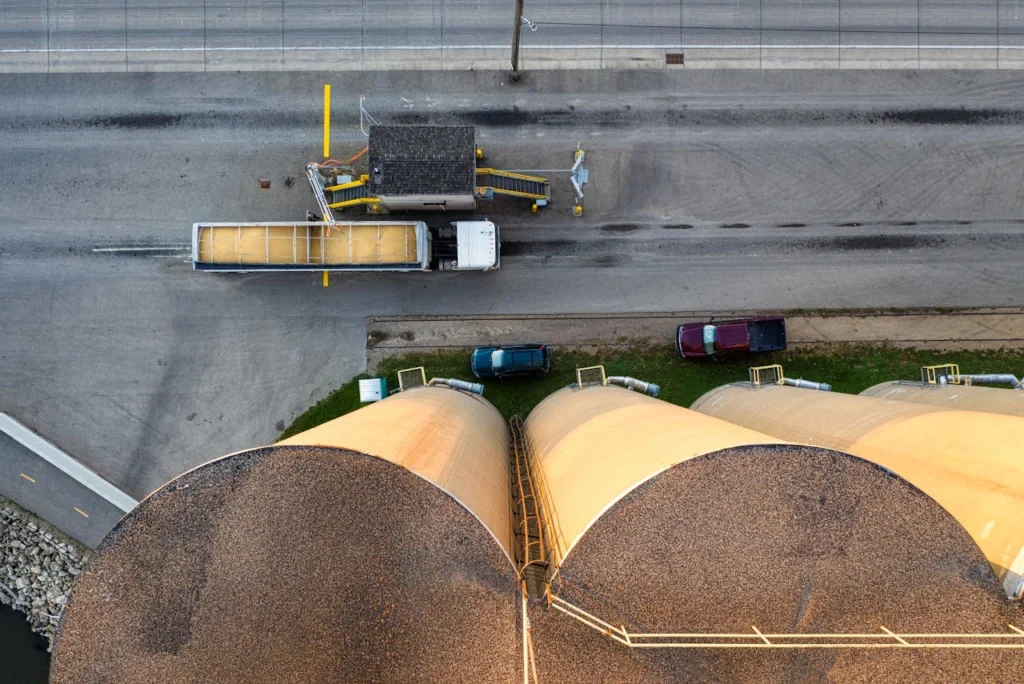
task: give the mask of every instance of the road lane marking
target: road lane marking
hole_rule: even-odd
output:
[[[232,47],[124,48],[14,48],[0,49],[0,54],[22,54],[133,53],[193,53],[216,52],[302,52],[323,51],[346,52],[370,51],[491,50],[508,50],[508,45],[411,45],[405,46],[372,45],[368,46],[302,46],[270,47],[266,46]],[[904,50],[916,52],[920,49],[933,50],[1024,50],[1024,45],[968,45],[852,44],[848,45],[824,44],[669,44],[665,45],[635,44],[613,44],[609,45],[591,44],[560,44],[556,45],[522,45],[523,51],[540,50],[618,49],[627,50],[686,50],[703,49],[726,50],[784,50],[829,49],[858,50]]]
[[[137,501],[74,458],[12,417],[4,413],[0,413],[0,430],[47,462],[54,466],[88,489],[122,511],[128,512],[138,505]]]
[[[32,483],[36,483],[35,479],[23,473],[20,473],[20,476],[26,480],[30,481]]]
[[[82,515],[84,517],[89,519],[89,515],[85,512],[77,507],[73,507],[75,511]]]

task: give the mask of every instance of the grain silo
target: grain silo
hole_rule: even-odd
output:
[[[998,633],[1012,640],[1007,624],[1022,622],[1019,609],[1006,603],[979,548],[954,518],[910,483],[865,460],[833,450],[783,443],[776,438],[611,385],[565,388],[547,398],[529,416],[525,427],[544,508],[548,542],[556,565],[550,604],[530,614],[541,681],[574,682],[613,681],[848,681],[925,682],[953,676],[976,681],[1014,678],[1020,650],[908,651],[885,631],[923,633]],[[883,640],[866,639],[865,633],[884,635]]]
[[[935,500],[960,522],[984,553],[1008,596],[1020,598],[1024,571],[1024,450],[1024,419],[975,411],[956,410],[914,403],[772,385],[753,387],[747,383],[734,383],[710,391],[692,404],[695,411],[798,443],[827,447],[860,456],[901,476]]]
[[[861,396],[865,396],[888,400],[900,401],[937,406],[945,408],[978,411],[1024,417],[1024,390],[961,384],[931,384],[923,382],[892,381],[875,385],[861,392]]]
[[[57,637],[51,680],[54,684],[103,681],[119,682],[514,681],[518,675],[516,575],[511,559],[507,432],[503,418],[481,396],[431,385],[405,391],[275,445],[233,454],[190,471],[159,489],[120,522],[102,544],[76,585]]]

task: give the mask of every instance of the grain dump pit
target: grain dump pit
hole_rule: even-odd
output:
[[[102,681],[124,682],[515,681],[518,675],[516,578],[509,558],[507,444],[502,418],[481,398],[447,388],[423,387],[396,395],[280,444],[229,456],[186,473],[157,491],[126,517],[104,541],[77,583],[58,633],[50,680],[55,684]]]
[[[811,634],[803,643],[843,641],[829,635],[871,633],[898,647],[881,627],[900,633],[990,633],[1003,635],[1002,643],[1022,644],[1008,624],[1022,625],[1021,610],[1005,600],[983,554],[954,518],[909,483],[866,461],[831,450],[780,443],[770,437],[612,386],[559,391],[538,406],[525,423],[547,502],[559,569],[551,586],[558,599],[604,621],[613,629],[596,630],[556,608],[533,605],[530,616],[540,681],[577,682],[608,681],[726,681],[737,682],[848,681],[923,682],[953,677],[968,681],[1012,681],[1021,659],[1021,650],[921,650],[914,653],[878,648],[772,648],[756,634]],[[635,648],[614,639],[613,628],[634,634],[702,634],[706,637],[660,641],[719,642],[713,649]],[[749,635],[730,643],[761,645],[762,650],[721,647],[723,633]]]

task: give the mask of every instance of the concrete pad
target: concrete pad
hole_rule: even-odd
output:
[[[48,57],[45,52],[33,52],[31,53],[0,53],[0,73],[45,73],[49,70]]]
[[[126,56],[124,50],[117,50],[112,52],[51,51],[49,55],[49,69],[50,73],[61,72],[87,73],[114,72],[123,72],[127,71],[126,62]]]
[[[362,51],[357,49],[353,50],[346,50],[315,49],[311,50],[285,50],[284,55],[284,63],[283,67],[285,71],[350,71],[362,69]]]
[[[362,69],[367,70],[440,70],[442,65],[441,59],[442,55],[441,47],[425,47],[421,49],[391,49],[387,48],[371,49],[363,49],[362,54]]]
[[[206,71],[282,71],[282,52],[278,49],[271,50],[207,50],[206,55]]]
[[[601,55],[602,50],[598,48],[557,49],[551,48],[523,48],[520,57],[520,69],[549,70],[600,69],[602,60]]]
[[[505,70],[510,69],[510,50],[502,49],[469,49],[445,48],[442,52],[442,68],[448,70]]]
[[[683,51],[686,68],[712,69],[756,69],[760,68],[759,48],[687,48]]]
[[[666,49],[650,48],[609,49],[607,48],[602,51],[602,67],[606,69],[661,69],[666,67]]]
[[[168,72],[191,71],[202,71],[206,70],[204,51],[200,50],[195,51],[160,50],[156,51],[129,51],[128,55],[127,68],[128,72]]]
[[[821,48],[778,48],[764,49],[761,56],[761,67],[767,69],[833,69],[839,67],[839,47],[823,47]]]
[[[997,51],[993,48],[967,48],[949,49],[920,47],[920,68],[925,69],[994,69],[997,65]]]
[[[840,68],[845,69],[914,69],[918,68],[917,46],[903,48],[840,48]]]

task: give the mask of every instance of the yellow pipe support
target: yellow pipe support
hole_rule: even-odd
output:
[[[381,203],[380,198],[374,197],[364,197],[360,198],[329,204],[329,208],[334,209],[342,208],[364,204],[377,204]]]
[[[936,406],[951,409],[961,409],[1024,417],[1024,391],[1015,389],[976,386],[972,385],[926,385],[918,383],[887,382],[870,387],[859,394],[864,396]]]
[[[330,84],[324,84],[323,123],[323,155],[325,159],[329,159],[330,155],[330,120],[331,98],[331,88]]]
[[[1024,418],[973,411],[955,410],[907,402],[887,401],[877,398],[770,385],[754,389],[744,382],[713,389],[692,404],[695,411],[785,440],[835,449],[869,460],[899,475],[939,503],[963,526],[985,555],[1008,596],[1019,598],[1024,581],[1024,465],[1022,445]]]
[[[508,435],[505,421],[493,406],[480,396],[444,387],[425,386],[404,391],[282,441],[281,445],[306,445],[342,448],[378,457],[405,468],[442,489],[463,506],[485,526],[512,562],[511,511],[508,464]]]
[[[564,389],[552,394],[532,411],[524,425],[535,463],[538,482],[555,563],[560,565],[587,531],[604,513],[635,488],[673,466],[693,458],[731,447],[761,444],[779,444],[780,440],[616,386],[592,386],[580,390]]]
[[[492,175],[500,177],[543,183],[547,183],[547,178],[522,174],[490,168],[476,168],[477,175]]]
[[[329,287],[329,272],[327,271],[323,271],[322,274],[322,281],[324,289]]]
[[[331,192],[338,191],[355,187],[361,186],[366,184],[366,180],[362,179],[352,181],[345,183],[332,186],[325,188],[325,191]]]
[[[545,199],[548,197],[542,194],[521,192],[490,187],[478,187],[476,189],[476,195],[484,195],[488,190],[492,191],[494,195],[501,195],[512,196],[530,199]]]

